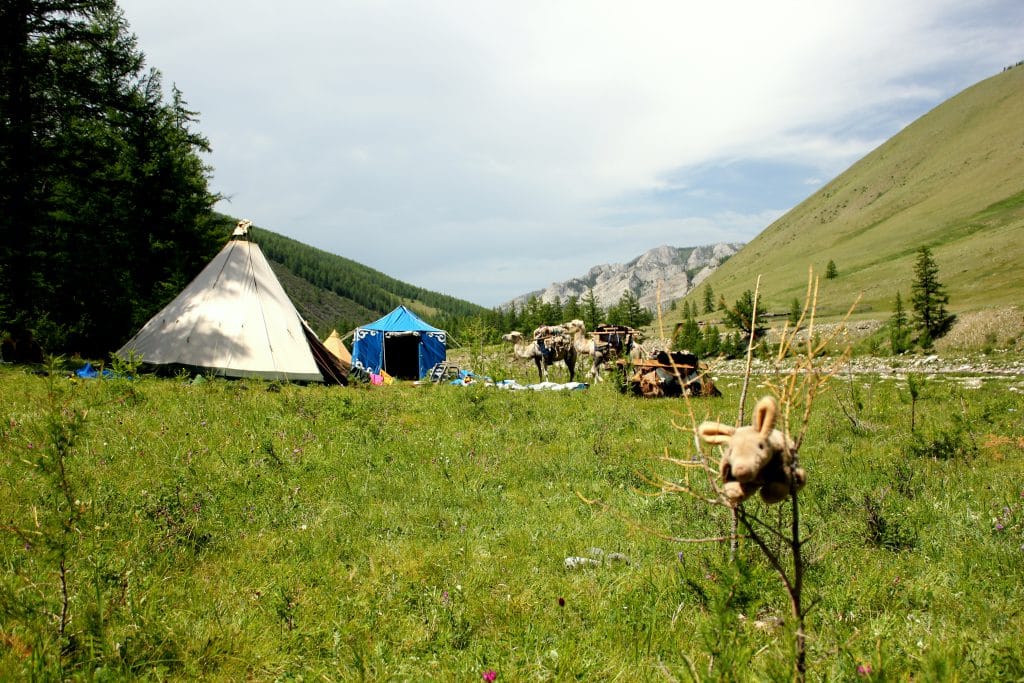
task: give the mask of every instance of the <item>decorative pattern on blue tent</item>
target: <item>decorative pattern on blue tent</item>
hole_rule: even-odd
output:
[[[446,359],[447,333],[425,322],[404,306],[399,306],[386,316],[356,329],[353,339],[352,366],[369,373],[379,374],[382,369],[392,376],[402,379],[423,379],[433,367]]]

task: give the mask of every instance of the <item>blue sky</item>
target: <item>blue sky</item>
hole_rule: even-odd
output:
[[[212,146],[213,189],[226,197],[219,209],[325,250],[359,261],[405,281],[490,306],[609,262],[625,262],[658,245],[688,246],[751,239],[777,218],[913,120],[963,89],[1024,58],[1024,4],[1018,0],[812,0],[765,2],[720,1],[707,6],[672,1],[526,0],[514,3],[414,0],[203,1],[122,0],[121,6],[149,64],[182,90]]]

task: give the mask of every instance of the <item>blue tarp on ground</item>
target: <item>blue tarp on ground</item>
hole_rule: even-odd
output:
[[[96,378],[101,377],[106,378],[110,378],[114,377],[114,373],[105,367],[102,371],[97,370],[91,363],[87,362],[83,367],[76,371],[76,375],[80,378]]]
[[[382,369],[391,376],[401,379],[422,379],[436,364],[445,360],[447,333],[426,323],[404,306],[400,306],[387,315],[367,325],[357,328],[354,335],[352,366],[373,374],[379,374]]]

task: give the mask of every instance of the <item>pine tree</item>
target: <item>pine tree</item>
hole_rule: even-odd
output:
[[[544,324],[555,325],[565,320],[560,300],[556,297],[551,301],[545,301],[542,305]]]
[[[909,322],[901,298],[901,294],[897,292],[894,304],[894,313],[888,322],[890,335],[890,344],[893,355],[897,355],[908,350],[910,346],[909,331]]]
[[[803,308],[798,298],[794,298],[791,303],[788,319],[789,324],[794,327],[799,323],[803,310]]]
[[[741,342],[745,344],[753,335],[755,341],[762,335],[765,330],[759,323],[763,318],[765,311],[759,300],[757,306],[756,323],[752,326],[754,307],[753,294],[752,290],[746,290],[736,302],[733,308],[727,309],[724,314],[727,323],[741,334]]]
[[[947,332],[955,320],[955,316],[948,313],[945,307],[949,300],[944,287],[938,280],[938,267],[928,247],[920,247],[913,271],[915,278],[911,288],[911,303],[914,314],[913,318],[914,326],[919,331],[919,341],[923,347],[928,348],[933,340],[937,339]]]
[[[709,325],[704,328],[703,335],[703,342],[701,352],[701,356],[714,356],[719,354],[721,345],[720,332],[718,327],[714,325]]]
[[[702,345],[702,335],[698,323],[691,317],[687,316],[682,323],[678,325],[673,341],[673,345],[676,350],[687,351],[700,355],[700,348]]]
[[[566,297],[566,298],[562,305],[563,315],[566,320],[582,319],[582,308],[580,304],[579,297],[576,295],[571,295]]]
[[[709,313],[713,313],[715,309],[714,302],[714,297],[712,288],[710,284],[706,284],[704,288],[703,299],[703,313],[707,314]]]
[[[605,314],[598,302],[592,288],[590,288],[581,300],[583,320],[588,330],[594,330],[603,320]]]
[[[20,0],[0,3],[0,232],[0,323],[10,332],[32,331],[49,351],[74,350],[100,357],[116,347],[171,294],[188,281],[215,252],[227,233],[212,237],[219,224],[211,209],[217,198],[207,188],[209,170],[198,156],[209,149],[204,139],[190,130],[195,119],[177,90],[171,103],[164,102],[158,71],[145,72],[143,58],[114,0]]]
[[[641,306],[635,293],[627,288],[623,293],[616,305],[608,310],[608,322],[617,325],[625,325],[636,328],[649,324],[653,318],[653,314]]]
[[[544,303],[535,295],[530,295],[523,306],[521,315],[523,324],[527,331],[531,332],[537,328],[550,322],[545,319]]]
[[[826,279],[834,279],[838,276],[838,272],[837,267],[834,261],[830,259],[827,265],[825,275]]]

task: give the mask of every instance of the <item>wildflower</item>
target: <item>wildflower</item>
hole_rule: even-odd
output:
[[[497,676],[497,672],[491,669],[483,672],[482,677],[483,681],[490,683],[496,680]]]
[[[995,525],[995,529],[998,531],[1002,531],[1004,529],[1004,525],[1001,523],[997,522]]]
[[[866,663],[863,663],[858,666],[856,671],[859,676],[869,676],[872,672],[872,668],[870,664]]]

